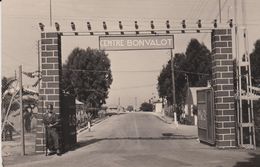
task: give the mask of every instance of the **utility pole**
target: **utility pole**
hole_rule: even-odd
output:
[[[135,97],[135,111],[137,111],[137,97]]]
[[[23,112],[23,108],[22,93],[23,89],[22,82],[22,65],[20,65],[19,68],[19,84],[20,92],[19,90],[20,102],[20,113],[21,129],[21,147],[22,147],[21,151],[21,155],[24,156],[25,154],[25,149],[24,134],[24,127]]]
[[[221,8],[221,0],[219,0],[219,11],[220,23],[222,23]]]
[[[40,80],[41,73],[40,68],[40,40],[38,40],[37,43],[37,47],[38,61],[38,80]],[[40,92],[40,81],[38,84],[38,92]]]
[[[238,25],[237,22],[238,22],[237,19],[237,0],[234,0],[234,9],[235,7],[234,14],[234,22],[236,26]]]
[[[118,99],[118,109],[117,110],[119,114],[120,108],[120,96]]]
[[[228,13],[227,20],[231,19],[230,16],[230,11],[232,8],[232,6],[229,6],[228,9]]]
[[[52,0],[50,0],[50,27],[52,27]]]
[[[174,68],[174,63],[172,49],[171,50],[171,66],[172,82],[172,97],[173,95],[172,100],[173,106],[172,108],[174,116],[174,121],[176,125],[178,125],[177,121],[176,106],[175,90],[175,83]]]
[[[190,86],[189,81],[189,76],[186,74],[185,74],[187,82],[187,97],[189,97],[189,90]]]

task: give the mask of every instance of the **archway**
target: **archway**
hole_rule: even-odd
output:
[[[106,31],[102,32],[74,32],[76,31],[68,32],[41,32],[41,62],[42,80],[40,88],[39,108],[36,137],[36,152],[43,152],[45,146],[44,137],[44,128],[41,120],[44,112],[44,106],[50,104],[54,104],[54,110],[57,114],[61,112],[61,97],[62,93],[60,88],[61,76],[61,37],[65,35],[93,35],[104,36],[107,38],[114,35],[117,38],[124,37],[128,35],[131,37],[152,36],[162,37],[186,32],[195,33],[206,31],[210,31],[211,35],[212,51],[213,55],[212,60],[213,84],[214,94],[214,102],[216,138],[216,146],[220,148],[231,148],[237,146],[236,127],[236,120],[234,91],[233,74],[233,54],[232,31],[230,28],[225,27],[223,28],[206,28],[200,31],[196,28],[188,29],[161,30],[137,31],[139,32],[133,31],[122,33],[122,31],[110,32]],[[161,44],[166,44],[167,39]],[[116,43],[118,46],[122,43]],[[151,33],[153,35],[147,35]],[[168,47],[167,49],[172,49]]]

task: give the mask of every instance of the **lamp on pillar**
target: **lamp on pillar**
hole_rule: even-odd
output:
[[[213,22],[214,29],[215,28],[217,28],[217,20],[216,18]]]
[[[103,28],[105,31],[105,35],[109,35],[109,33],[105,30],[107,30],[107,26],[105,21],[103,21]]]
[[[171,32],[169,31],[170,27],[169,20],[167,20],[166,23],[166,29],[167,27],[166,33],[169,34]]]
[[[90,31],[90,35],[94,35],[94,34],[91,30],[92,30],[90,22],[87,22],[87,27],[89,32]]]
[[[135,23],[136,34],[139,34],[138,28],[140,27],[138,25],[136,20]]]
[[[56,31],[60,31],[60,27],[59,23],[55,22],[55,25]]]
[[[200,33],[200,30],[199,30],[202,26],[202,25],[200,18],[197,22],[197,24],[199,29],[197,29],[197,33]]]
[[[71,22],[71,27],[74,32],[76,29],[75,23],[73,22]]]
[[[43,31],[44,31],[44,29],[45,25],[43,23],[39,23],[40,30]]]
[[[119,21],[119,28],[121,31],[121,35],[124,35],[124,32],[121,30],[123,30],[123,26],[121,21]]]
[[[183,30],[180,32],[185,33],[185,30],[184,30],[186,27],[186,21],[184,20],[182,20],[182,26]]]
[[[233,19],[231,19],[228,21],[230,28],[234,27],[233,26]]]
[[[155,31],[152,30],[155,28],[154,23],[152,20],[150,23],[152,31],[151,30],[151,34],[155,34]]]
[[[74,31],[76,31],[76,27],[74,22],[71,22],[71,27],[73,32]],[[77,34],[79,33],[75,32],[75,35],[79,35]]]

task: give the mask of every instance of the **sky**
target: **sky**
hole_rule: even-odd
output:
[[[92,24],[92,29],[97,31],[102,30],[102,22],[106,21],[109,30],[118,30],[118,21],[122,21],[125,30],[134,30],[134,21],[138,21],[140,29],[149,29],[150,21],[153,20],[156,28],[161,29],[165,29],[165,21],[169,20],[172,27],[180,27],[181,20],[186,19],[187,27],[194,26],[198,19],[202,19],[202,25],[210,25],[213,20],[220,18],[219,9],[219,0],[108,0],[51,0],[52,8],[52,23],[57,22],[61,25],[61,31],[70,31],[70,22],[74,22],[78,31],[87,31],[86,22],[88,21]],[[50,27],[50,0],[3,0],[1,13],[2,17],[1,68],[1,76],[13,76],[19,65],[23,65],[23,70],[29,72],[37,70],[37,42],[40,38],[39,22],[45,24],[47,31],[55,31],[54,27]],[[121,105],[134,105],[136,97],[138,105],[153,96],[157,96],[156,83],[162,66],[166,64],[170,57],[170,50],[159,50],[157,51],[111,51],[107,52],[111,61],[113,80],[107,102],[110,105],[117,105],[119,97]],[[249,47],[249,51],[252,51],[254,42],[260,38],[260,11],[258,8],[260,5],[260,0],[237,0],[238,6],[238,25],[242,28],[244,22],[248,29]],[[98,48],[98,42],[97,37],[62,37],[62,58],[64,62],[74,47],[88,48],[86,47]],[[175,46],[174,53],[185,52],[187,45],[191,38],[196,38],[210,49],[210,33],[203,34],[179,34],[174,36]],[[221,18],[222,24],[227,24],[228,18],[234,18],[234,0],[221,0]],[[24,77],[24,85],[31,85],[35,82]],[[244,3],[244,9],[240,5]],[[242,18],[242,11],[244,14]]]

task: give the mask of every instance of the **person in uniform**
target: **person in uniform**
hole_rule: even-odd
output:
[[[29,111],[30,108],[26,108],[24,112],[24,123],[26,132],[31,132],[31,125],[32,115],[32,111]]]
[[[53,111],[53,104],[52,106],[51,104],[47,106],[47,108],[46,112],[43,116],[43,122],[45,126],[46,132],[46,146],[49,152],[48,156],[49,155],[56,153],[57,155],[61,155],[61,153],[59,145],[59,137],[58,128],[60,124],[59,118]]]

